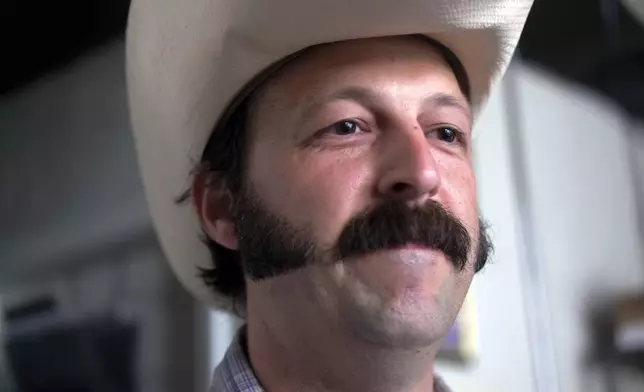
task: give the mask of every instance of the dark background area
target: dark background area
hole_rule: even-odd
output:
[[[616,0],[536,0],[522,38],[519,50],[522,58],[568,79],[590,87],[612,98],[633,115],[644,118],[644,27]],[[27,0],[5,0],[0,2],[0,44],[3,58],[0,75],[0,94],[7,94],[60,67],[89,50],[123,34],[125,28],[129,0],[69,0],[60,2]]]
[[[3,60],[0,64],[0,94],[6,94],[22,87],[47,73],[63,66],[84,53],[122,34],[125,29],[130,0],[70,0],[58,1],[36,0],[0,0],[0,46]]]

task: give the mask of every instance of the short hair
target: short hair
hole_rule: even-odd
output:
[[[312,49],[326,44],[309,47],[289,56],[273,65],[256,77],[242,90],[228,107],[215,126],[205,147],[196,171],[210,173],[224,183],[233,196],[238,194],[244,184],[250,135],[249,128],[257,100],[269,80],[283,67]],[[215,293],[230,298],[234,303],[245,302],[246,292],[244,274],[239,252],[225,247],[205,235],[203,240],[211,255],[212,267],[202,268],[199,272],[205,284]],[[452,69],[460,89],[467,100],[471,103],[470,83],[464,67],[454,53],[441,43],[424,35],[414,35],[414,37],[427,41],[437,50]],[[185,200],[189,198],[189,193],[185,193],[180,199]],[[477,270],[483,267],[477,264]]]

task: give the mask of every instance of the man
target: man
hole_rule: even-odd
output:
[[[178,276],[199,297],[222,309],[238,313],[246,322],[215,372],[212,391],[447,391],[433,371],[435,356],[463,301],[475,272],[484,266],[491,246],[478,213],[471,155],[473,124],[494,81],[503,73],[517,42],[532,1],[413,1],[405,3],[383,1],[203,0],[186,3],[175,0],[134,0],[128,30],[128,73],[133,122],[143,177],[153,217],[163,245]],[[171,199],[185,187],[192,209],[176,205]],[[197,243],[200,230],[207,246]]]

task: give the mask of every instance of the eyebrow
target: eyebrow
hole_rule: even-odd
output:
[[[347,100],[354,101],[369,107],[373,107],[380,106],[382,101],[381,95],[372,89],[360,86],[348,86],[336,91],[329,95],[318,100],[315,100],[304,108],[302,119],[309,119],[318,109],[331,102],[341,100]],[[434,93],[423,99],[421,107],[447,107],[457,109],[467,116],[471,122],[471,112],[469,104],[463,98],[447,93]]]
[[[377,93],[371,89],[359,86],[348,86],[336,91],[329,95],[317,99],[313,99],[311,103],[305,106],[302,113],[302,119],[306,120],[313,116],[319,109],[331,102],[342,100],[354,101],[370,107],[376,106],[381,99]]]
[[[462,98],[451,94],[443,93],[434,93],[425,99],[423,103],[425,105],[431,105],[435,107],[448,107],[457,109],[463,112],[471,122],[471,114],[470,105]]]

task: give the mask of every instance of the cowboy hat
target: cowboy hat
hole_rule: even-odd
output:
[[[166,255],[179,279],[196,297],[217,308],[230,310],[232,301],[209,290],[200,277],[200,268],[212,268],[211,256],[201,239],[201,227],[193,209],[175,204],[175,197],[190,187],[191,173],[199,159],[214,126],[242,88],[258,74],[279,60],[302,49],[316,44],[361,38],[415,34],[424,34],[446,46],[458,57],[468,76],[474,114],[481,110],[491,88],[504,72],[515,49],[533,0],[309,0],[133,0],[128,20],[126,56],[130,111],[141,174],[153,222]]]

